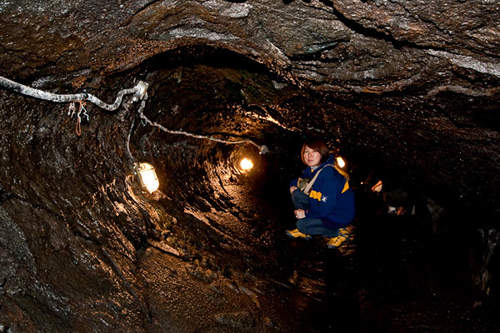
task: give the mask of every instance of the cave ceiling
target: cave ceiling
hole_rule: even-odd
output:
[[[144,113],[161,126],[231,140],[247,139],[270,148],[268,158],[241,146],[221,145],[168,134],[156,127],[143,125],[133,111],[139,105],[127,100],[120,112],[103,112],[89,103],[90,120],[82,124],[81,137],[75,134],[75,121],[66,116],[67,105],[41,101],[0,88],[0,218],[0,250],[0,262],[12,264],[0,276],[0,288],[10,292],[3,321],[19,322],[18,331],[30,331],[36,324],[48,331],[61,329],[70,319],[78,330],[107,329],[102,321],[112,317],[113,328],[124,331],[161,330],[164,324],[145,323],[147,317],[169,317],[149,304],[166,280],[151,282],[149,293],[142,293],[153,273],[161,270],[153,254],[146,251],[139,264],[137,250],[153,238],[170,240],[156,246],[176,256],[163,258],[165,266],[174,265],[192,249],[211,256],[207,265],[215,271],[242,270],[252,267],[277,269],[266,255],[277,256],[272,234],[259,222],[279,217],[264,203],[280,193],[261,188],[259,184],[284,185],[287,177],[300,167],[295,158],[304,136],[322,136],[361,170],[374,169],[404,186],[417,187],[445,207],[463,208],[469,216],[481,211],[473,225],[497,225],[500,214],[500,19],[500,2],[493,0],[471,1],[449,0],[352,0],[158,1],[138,0],[126,1],[0,0],[0,75],[32,87],[56,93],[88,92],[108,101],[140,80],[149,84]],[[128,148],[137,158],[156,162],[163,193],[142,197],[129,181]],[[233,167],[234,161],[249,152],[268,172],[255,171],[256,183],[242,177]],[[127,312],[127,320],[120,323],[118,310],[85,294],[105,295]],[[55,256],[69,269],[60,271],[71,283],[48,274],[56,269]],[[172,331],[188,331],[185,317],[180,322],[168,321]],[[243,258],[241,267],[226,267],[223,258]],[[87,308],[94,309],[97,319],[86,320]],[[191,231],[181,226],[185,219],[195,226]],[[211,310],[209,305],[197,314],[206,316]],[[255,195],[255,203],[244,201],[250,195]],[[274,305],[261,304],[263,313]],[[19,286],[29,286],[20,297]],[[240,223],[240,219],[253,222],[253,226]],[[96,281],[106,282],[95,289]]]
[[[66,93],[86,89],[116,89],[125,87],[103,87],[105,78],[138,68],[149,59],[161,54],[165,64],[176,57],[171,53],[202,54],[201,47],[223,50],[261,65],[278,81],[319,97],[314,105],[322,115],[310,126],[331,134],[332,141],[340,139],[363,155],[374,149],[388,162],[391,155],[403,167],[411,164],[425,174],[432,184],[442,187],[444,179],[455,192],[470,198],[498,188],[498,172],[499,86],[500,68],[498,57],[500,46],[498,18],[500,5],[495,1],[210,1],[135,1],[102,3],[97,1],[6,1],[1,6],[0,61],[3,75],[40,88],[64,87]],[[295,115],[305,112],[292,104],[281,108],[283,122],[292,125]],[[331,111],[335,104],[343,111]],[[337,137],[341,126],[343,138]],[[458,180],[461,186],[450,185]],[[275,100],[266,103],[283,103]]]

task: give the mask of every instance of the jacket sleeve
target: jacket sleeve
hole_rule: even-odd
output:
[[[334,169],[330,167],[327,167],[322,170],[313,186],[309,195],[310,208],[306,214],[306,217],[319,218],[323,218],[333,213],[337,202],[337,193],[340,193],[340,187],[344,185],[341,180],[342,176],[338,177],[335,173]]]

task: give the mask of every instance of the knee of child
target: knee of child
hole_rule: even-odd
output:
[[[297,220],[296,225],[300,232],[305,233],[307,224],[306,223],[306,219],[305,218]]]

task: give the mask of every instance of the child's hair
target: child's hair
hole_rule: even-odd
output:
[[[321,156],[321,160],[320,163],[324,162],[328,159],[329,155],[329,150],[325,142],[319,139],[309,139],[304,142],[304,143],[301,150],[301,159],[304,164],[306,164],[304,160],[304,152],[306,148],[307,147],[308,147],[313,150],[319,152]]]

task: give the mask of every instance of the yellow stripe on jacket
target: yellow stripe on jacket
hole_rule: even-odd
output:
[[[336,165],[334,165],[334,167],[337,171],[338,172],[346,179],[344,186],[341,192],[341,194],[345,193],[350,187],[348,182],[349,178],[349,174]]]
[[[341,192],[341,194],[345,193],[350,187],[347,178],[344,185],[344,186]]]
[[[310,197],[319,201],[321,201],[322,196],[321,192],[319,192],[312,190],[309,195],[309,197]]]
[[[322,194],[323,193],[312,190],[311,191],[308,197],[315,199],[319,201],[321,201],[322,197]],[[349,180],[346,180],[343,188],[341,192],[341,194],[345,193],[350,187],[348,181]]]

